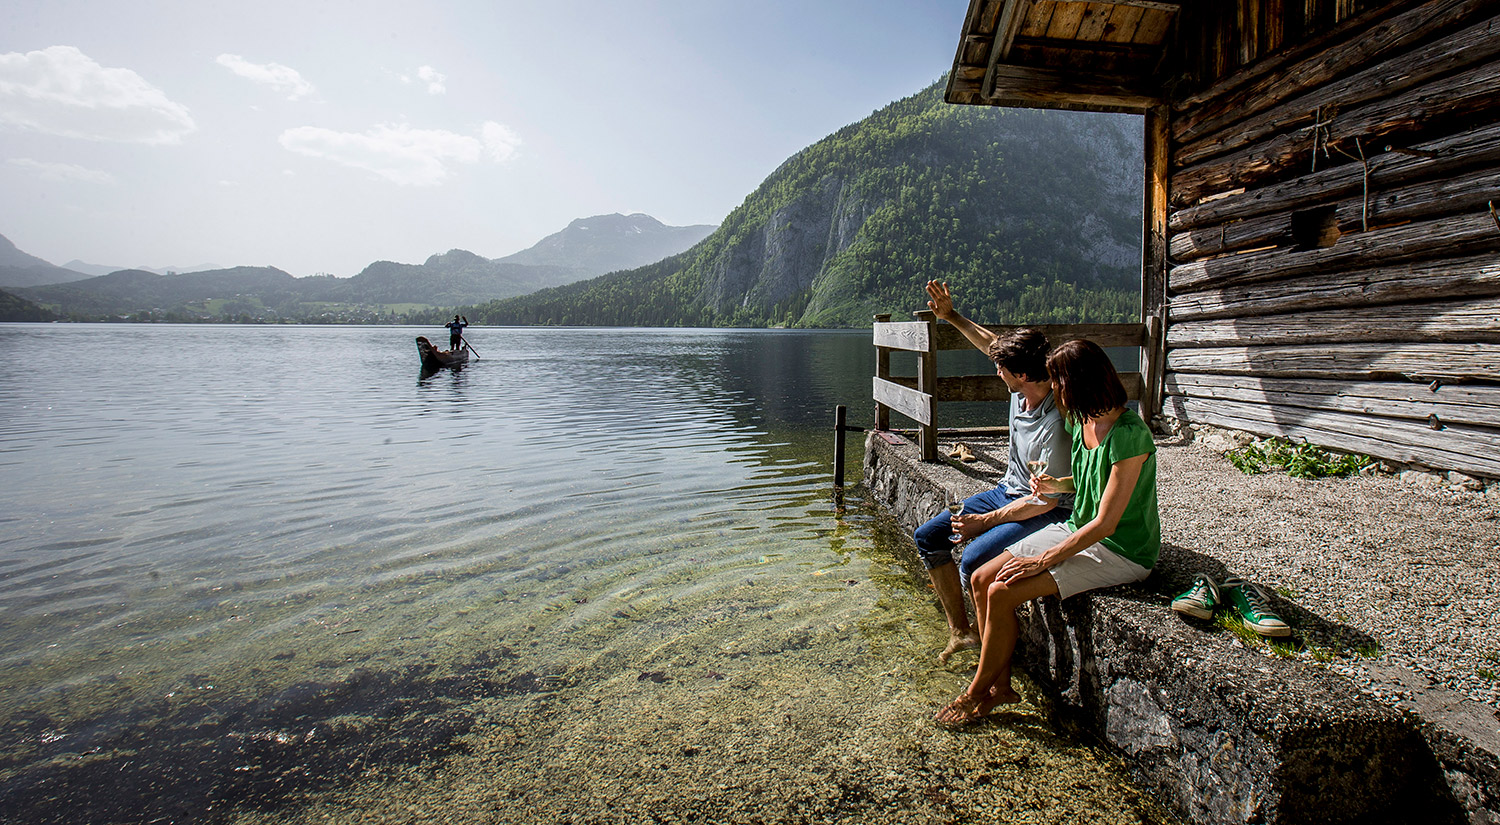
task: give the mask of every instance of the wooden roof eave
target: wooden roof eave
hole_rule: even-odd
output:
[[[1161,86],[1151,78],[1122,73],[1029,66],[1007,61],[1019,35],[1027,26],[1027,16],[1037,0],[1002,0],[997,14],[992,0],[971,0],[944,97],[949,103],[1081,110],[1085,111],[1141,113],[1163,101]],[[1098,0],[1103,3],[1175,10],[1176,4],[1146,0]],[[1102,44],[1079,42],[1074,45],[1080,57],[1098,52]],[[972,61],[980,50],[987,51],[987,62],[982,68]],[[995,23],[987,32],[986,10]],[[1080,61],[1086,68],[1089,60]]]

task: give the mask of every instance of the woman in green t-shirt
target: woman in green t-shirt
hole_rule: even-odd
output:
[[[1063,599],[1080,592],[1145,579],[1156,560],[1160,545],[1160,524],[1157,506],[1155,446],[1150,431],[1140,416],[1126,408],[1127,395],[1116,371],[1101,347],[1091,342],[1076,340],[1062,344],[1048,356],[1047,367],[1054,383],[1054,394],[1072,437],[1071,478],[1032,477],[1033,490],[1042,495],[1075,493],[1072,517],[1021,539],[973,573],[971,584],[982,643],[979,665],[970,687],[940,711],[935,720],[945,724],[962,724],[985,716],[995,705],[1019,702],[1020,698],[1011,685],[1011,660],[1019,630],[1015,609],[1027,601],[1054,594]]]

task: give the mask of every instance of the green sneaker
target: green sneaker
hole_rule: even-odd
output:
[[[1264,636],[1280,637],[1290,635],[1291,627],[1270,609],[1268,596],[1255,584],[1239,578],[1226,579],[1222,586],[1227,595],[1227,601],[1239,614],[1246,628]]]
[[[1223,603],[1219,586],[1210,576],[1199,572],[1188,590],[1172,600],[1171,607],[1173,611],[1206,620],[1211,619],[1214,609]]]

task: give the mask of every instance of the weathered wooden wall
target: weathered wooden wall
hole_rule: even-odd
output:
[[[1169,114],[1165,416],[1282,436],[1398,461],[1500,478],[1500,201],[1500,1],[1361,2],[1240,0],[1258,8],[1257,26],[1246,27],[1244,14],[1184,19],[1186,39],[1216,45],[1193,52],[1195,63],[1181,67],[1184,87],[1201,77],[1220,78],[1210,86],[1181,96]],[[1284,30],[1289,8],[1337,7],[1332,24],[1301,42]]]

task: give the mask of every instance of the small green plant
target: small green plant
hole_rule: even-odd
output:
[[[1486,680],[1493,681],[1498,679],[1496,672],[1487,668],[1479,668],[1476,672],[1479,677]]]
[[[1356,454],[1336,454],[1315,445],[1305,443],[1295,444],[1282,437],[1255,442],[1228,452],[1225,457],[1237,468],[1247,474],[1258,474],[1278,469],[1284,469],[1290,477],[1300,478],[1347,477],[1374,463],[1370,457]]]
[[[1277,593],[1284,598],[1291,600],[1298,598],[1298,593],[1293,589],[1283,586],[1279,586],[1275,588]]]

